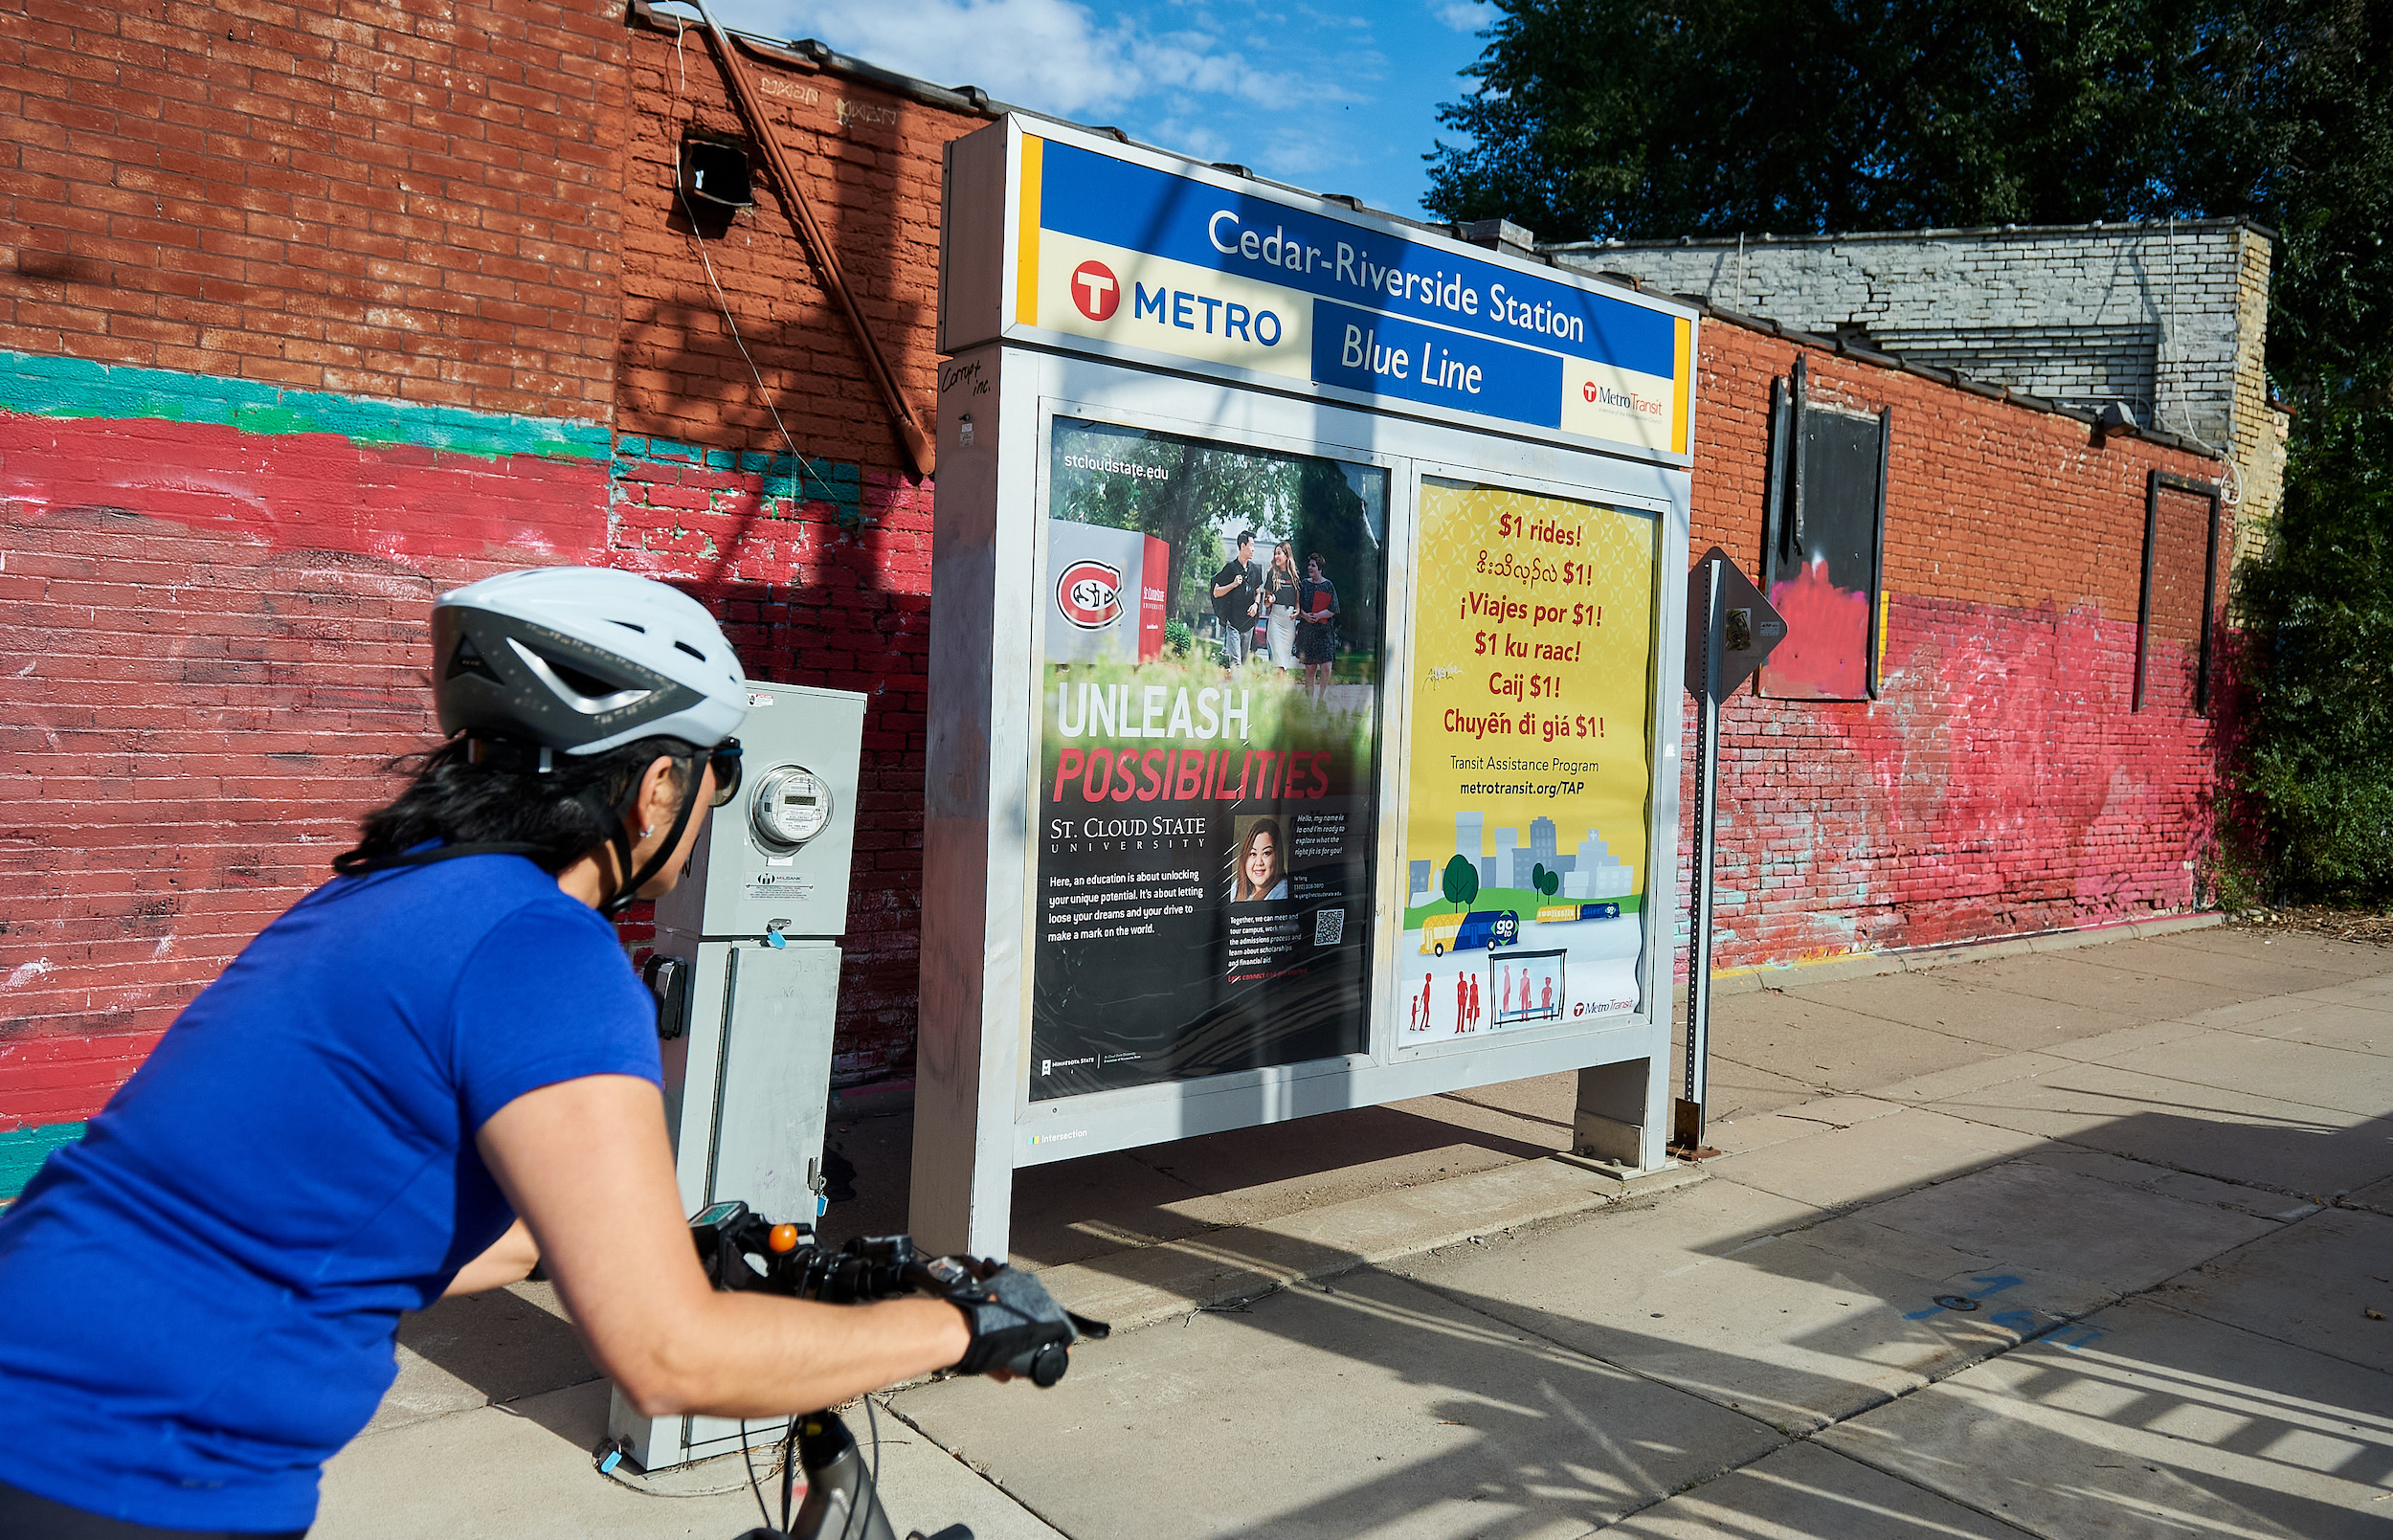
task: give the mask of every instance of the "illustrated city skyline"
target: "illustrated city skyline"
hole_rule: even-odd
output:
[[[1555,820],[1542,815],[1530,821],[1528,842],[1523,844],[1517,826],[1485,830],[1485,812],[1468,810],[1456,813],[1454,854],[1464,856],[1478,872],[1481,888],[1534,889],[1534,869],[1538,864],[1561,875],[1560,900],[1586,901],[1622,897],[1636,893],[1635,867],[1614,858],[1599,830],[1591,825],[1570,854],[1561,853]],[[1410,906],[1417,907],[1442,898],[1441,876],[1446,860],[1415,859],[1409,865]]]

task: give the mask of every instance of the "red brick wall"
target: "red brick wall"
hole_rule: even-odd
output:
[[[918,969],[931,488],[911,477],[852,333],[801,246],[758,148],[750,153],[757,206],[723,226],[693,227],[674,190],[684,131],[749,139],[705,36],[635,25],[631,33],[622,253],[623,322],[617,377],[618,474],[611,532],[615,563],[686,584],[716,601],[749,670],[760,678],[860,691],[870,697],[836,1072],[847,1079],[906,1072],[911,1063]],[[748,54],[745,61],[868,322],[922,421],[933,415],[942,145],[988,121],[870,87],[853,78]],[[723,316],[726,303],[763,381],[761,390]],[[701,246],[724,296],[710,288]]]
[[[16,898],[0,922],[0,1131],[72,1122],[97,1109],[179,1008],[259,926],[323,876],[361,811],[391,794],[375,767],[430,734],[422,615],[437,589],[516,565],[605,558],[605,419],[613,408],[623,28],[608,8],[498,0],[488,5],[144,0],[114,7],[0,2],[0,624],[12,660],[0,681],[0,870]]]
[[[613,402],[618,169],[602,128],[621,112],[622,25],[611,7],[522,0],[373,5],[363,0],[132,0],[114,6],[22,0],[0,13],[0,348],[512,413],[604,419]]]
[[[1811,400],[1865,412],[1893,408],[1885,559],[1886,618],[1878,702],[1788,702],[1741,691],[1724,708],[1714,967],[1730,968],[2083,926],[2191,907],[2205,840],[2214,765],[2211,723],[2191,711],[2207,504],[2164,492],[2146,709],[2131,712],[2148,470],[2206,478],[2215,468],[2203,458],[2130,439],[2094,447],[2086,425],[1807,348]],[[1715,322],[1702,330],[1692,547],[1718,544],[1753,574],[1760,570],[1771,381],[1789,377],[1796,345]],[[1681,848],[1681,882],[1692,871],[1691,825]],[[1690,754],[1682,806],[1695,795]]]

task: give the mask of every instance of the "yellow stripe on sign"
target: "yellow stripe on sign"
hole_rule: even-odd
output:
[[[1020,141],[1020,168],[1018,209],[1017,292],[1017,324],[1036,326],[1039,323],[1040,254],[1044,140],[1025,133]]]
[[[1675,320],[1674,372],[1675,394],[1672,447],[1675,453],[1688,454],[1692,384],[1691,352],[1692,323],[1684,317]]]

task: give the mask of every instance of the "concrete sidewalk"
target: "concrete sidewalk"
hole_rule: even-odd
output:
[[[1610,1526],[1643,1536],[2347,1535],[2393,1533],[2393,949],[2215,928],[1734,995],[1715,1007],[1714,1159],[1675,1190],[1629,1192],[1546,1154],[1568,1136],[1569,1076],[1024,1172],[1020,1253],[1069,1305],[1138,1328],[1084,1350],[1053,1392],[949,1380],[882,1397],[885,1495],[902,1526],[969,1522],[980,1536],[1577,1536]],[[756,1518],[737,1460],[671,1474],[642,1492],[592,1472],[606,1399],[542,1289],[449,1304],[410,1323],[405,1371],[375,1427],[329,1468],[318,1536],[732,1535]],[[849,1121],[841,1136],[861,1169],[857,1230],[887,1228],[905,1118]]]

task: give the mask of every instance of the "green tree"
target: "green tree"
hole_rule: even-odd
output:
[[[1223,447],[1154,433],[1081,424],[1068,430],[1113,460],[1152,467],[1161,475],[1133,477],[1066,466],[1058,468],[1053,504],[1059,518],[1141,532],[1162,540],[1172,552],[1166,613],[1174,616],[1210,613],[1211,578],[1225,558],[1223,547],[1239,529],[1251,528],[1266,540],[1291,543],[1302,573],[1304,554],[1320,551],[1344,611],[1340,631],[1350,640],[1375,648],[1383,570],[1384,498],[1371,505],[1332,460]]]
[[[1449,859],[1442,874],[1443,896],[1459,909],[1465,908],[1477,897],[1480,890],[1479,875],[1475,866],[1466,857],[1459,853]]]
[[[2376,0],[1499,0],[1468,93],[1441,111],[1463,139],[1431,150],[1429,208],[1453,220],[1510,216],[1554,239],[2243,216],[2276,231],[2268,360],[2270,384],[2294,410],[2284,510],[2267,554],[2243,574],[2245,729],[2232,780],[2284,891],[2393,895],[2383,812],[2393,785],[2382,714],[2365,703],[2393,672],[2393,630],[2381,622],[2393,500],[2393,6]]]
[[[2243,812],[2246,837],[2262,844],[2271,896],[2377,902],[2393,899],[2393,412],[2335,411],[2304,436],[2304,463],[2291,479],[2276,538],[2264,557],[2242,574],[2243,597],[2250,627],[2243,642],[2252,655],[2244,704],[2243,748],[2229,779],[2231,808]],[[2338,441],[2366,435],[2374,443]]]

